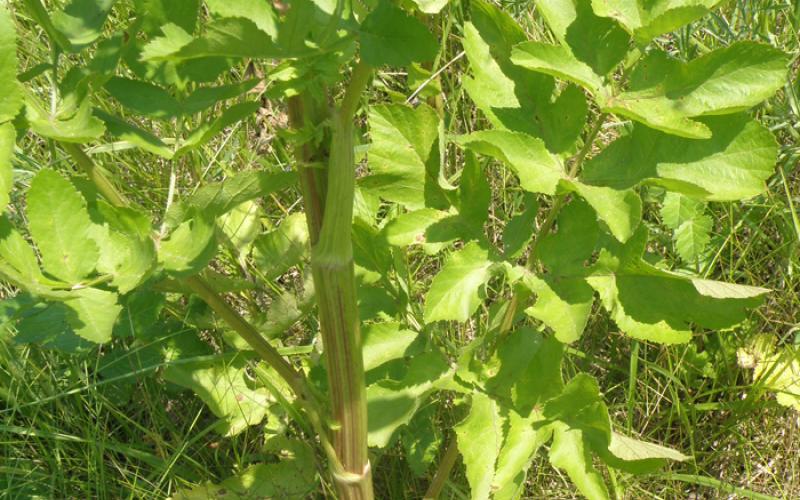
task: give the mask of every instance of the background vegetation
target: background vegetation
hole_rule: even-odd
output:
[[[685,346],[668,347],[622,339],[612,321],[597,314],[569,357],[575,371],[588,371],[601,379],[614,421],[641,432],[642,437],[680,450],[694,458],[651,476],[611,478],[620,497],[630,498],[721,498],[800,497],[800,418],[795,410],[778,405],[766,388],[752,385],[752,374],[736,353],[764,333],[779,343],[800,345],[800,217],[797,210],[800,199],[800,83],[797,78],[800,52],[800,4],[795,0],[732,0],[715,14],[663,40],[664,47],[680,58],[690,58],[737,40],[755,40],[774,45],[793,55],[792,79],[777,97],[757,111],[760,120],[776,133],[781,143],[780,163],[766,194],[742,203],[713,203],[707,211],[712,226],[710,249],[685,267],[710,278],[768,287],[775,291],[740,330],[698,337]],[[0,329],[0,498],[162,498],[189,484],[225,479],[263,453],[262,427],[253,427],[233,438],[222,438],[212,430],[216,422],[201,400],[158,377],[158,367],[140,371],[142,350],[123,338],[77,356],[35,346],[14,344],[7,329]],[[257,117],[231,129],[189,159],[176,180],[180,193],[190,193],[200,181],[217,180],[235,172],[288,163],[287,146],[278,131],[286,126],[286,109],[265,100]],[[163,213],[169,192],[170,172],[157,158],[102,143],[90,152],[112,170],[129,193],[156,215]],[[461,89],[460,81],[466,67],[460,43],[464,6],[453,0],[441,18],[449,34],[440,68],[451,61],[438,80],[451,134],[478,129],[479,116]],[[402,445],[373,465],[378,498],[413,498],[422,496],[432,471],[414,470]],[[13,172],[21,192],[37,170],[68,159],[49,150],[45,144],[31,140],[17,149]],[[544,463],[530,469],[528,498],[574,498],[573,486]],[[39,26],[18,14],[20,71],[31,70],[48,55]],[[418,75],[380,73],[371,92],[374,101],[407,100],[421,82]],[[174,323],[202,330],[211,341],[218,337],[206,309],[191,302],[187,308],[165,308]],[[522,196],[511,177],[498,174],[492,178],[495,210],[512,215]],[[550,39],[531,1],[500,2],[524,25],[532,39]],[[263,204],[262,224],[269,229],[298,209],[296,193],[286,192]],[[659,246],[650,249],[684,263],[660,213],[645,216]],[[467,485],[458,466],[445,489],[444,498],[469,498]],[[285,340],[310,338],[316,326],[311,318],[290,327]],[[229,258],[218,266],[240,266],[247,275],[259,276],[258,262]],[[444,411],[425,415],[446,431],[458,416]],[[276,282],[273,298],[284,287],[298,286],[291,275]],[[236,79],[263,72],[264,67],[240,67]],[[120,370],[104,369],[112,358],[131,361]],[[600,132],[608,142],[616,135],[613,123]],[[471,332],[453,330],[452,341],[462,342]],[[421,282],[436,268],[415,270]],[[110,97],[101,106],[113,111],[117,105]],[[118,9],[112,23],[128,22]],[[489,228],[488,234],[502,235],[501,227]],[[176,133],[161,126],[161,138]],[[331,494],[329,486],[323,484],[320,495]],[[4,297],[15,294],[11,289],[0,291]]]

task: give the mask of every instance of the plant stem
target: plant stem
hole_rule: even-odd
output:
[[[334,472],[334,478],[339,496],[344,499],[368,500],[374,498],[367,443],[367,412],[360,326],[358,311],[351,236],[355,185],[354,135],[353,118],[363,91],[370,81],[371,69],[361,62],[354,69],[349,86],[339,108],[332,113],[331,122],[332,130],[323,216],[318,241],[312,245],[311,263],[319,312],[320,330],[324,346],[333,421],[333,445],[345,473]],[[306,200],[307,204],[314,206],[319,204],[319,200]]]
[[[455,464],[458,457],[458,450],[457,441],[453,435],[435,474],[423,498],[425,500],[434,500],[438,498],[446,482],[450,472]]]

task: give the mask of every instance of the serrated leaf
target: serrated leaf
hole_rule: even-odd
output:
[[[307,443],[281,436],[268,439],[266,446],[267,451],[276,453],[278,460],[267,463],[261,463],[249,466],[239,473],[223,481],[217,485],[208,483],[184,490],[179,490],[171,500],[206,500],[210,498],[224,498],[228,500],[240,500],[260,498],[303,498],[313,494],[318,487],[316,476],[316,466],[314,458],[314,451]]]
[[[269,172],[262,170],[253,170],[238,173],[229,177],[225,181],[206,184],[185,200],[178,204],[166,215],[170,226],[174,226],[189,218],[196,213],[201,213],[210,218],[217,218],[245,202],[279,191],[293,184],[296,180],[296,174],[292,172]]]
[[[796,346],[788,346],[776,348],[773,337],[768,334],[762,334],[757,336],[746,346],[738,350],[737,355],[740,366],[753,369],[753,377],[754,385],[776,393],[777,403],[800,411],[800,355]]]
[[[405,213],[391,219],[384,228],[383,232],[388,243],[395,246],[404,247],[416,244],[422,244],[426,242],[425,235],[427,229],[436,223],[451,216],[448,212],[427,208],[417,210]]]
[[[591,500],[606,500],[610,498],[606,487],[600,474],[593,466],[591,456],[584,442],[583,432],[578,429],[572,429],[562,424],[558,424],[553,426],[553,441],[550,448],[549,455],[550,462],[554,467],[564,470],[581,493]]]
[[[673,31],[702,17],[718,4],[722,0],[670,0],[648,3],[641,0],[592,0],[592,6],[597,15],[613,18],[620,22],[628,31],[634,34],[640,44],[645,44],[657,36]]]
[[[435,57],[439,47],[436,39],[421,22],[385,0],[381,0],[378,5],[363,21],[360,28],[361,56],[367,64],[377,67],[385,65],[396,66],[406,66],[413,62],[423,62],[431,60]]]
[[[271,280],[286,272],[289,268],[299,263],[306,256],[308,247],[308,234],[305,213],[296,213],[290,215],[283,220],[278,228],[255,239],[253,256],[254,262],[266,279]]]
[[[437,424],[436,413],[439,409],[435,404],[430,404],[421,409],[414,417],[402,434],[402,441],[405,453],[405,458],[409,466],[417,477],[424,476],[431,464],[435,462],[442,439],[442,433]]]
[[[464,222],[479,234],[483,234],[483,226],[487,219],[492,195],[487,176],[474,154],[468,153],[461,173],[459,189],[459,214]]]
[[[392,322],[390,323],[377,323],[366,326],[363,330],[363,350],[364,370],[368,371],[390,361],[403,357],[409,346],[418,338],[418,333],[407,329],[403,329],[399,323]]]
[[[120,104],[138,114],[153,118],[167,120],[177,117],[182,113],[180,103],[167,90],[148,82],[120,77],[113,77],[106,83],[105,88]]]
[[[503,442],[504,432],[504,419],[496,402],[484,394],[476,392],[472,396],[472,400],[469,412],[466,418],[455,427],[459,451],[465,466],[467,479],[470,486],[472,499],[488,499],[490,495],[496,462]]]
[[[667,459],[677,461],[686,461],[688,457],[673,449],[656,444],[643,441],[625,436],[616,432],[612,432],[609,450],[613,455],[622,460],[631,462],[636,461],[647,461],[652,460],[661,461]]]
[[[578,60],[567,47],[537,42],[526,42],[514,47],[511,57],[511,61],[519,66],[573,82],[595,93],[600,91],[603,86],[603,82],[600,76],[596,74],[590,66]]]
[[[156,38],[143,48],[143,56],[148,61],[170,61],[177,62],[210,57],[269,59],[296,57],[311,53],[309,49],[302,48],[297,51],[287,50],[280,46],[252,20],[240,17],[215,19],[207,24],[205,33],[199,37],[188,40],[185,31],[172,28],[165,32],[163,37]]]
[[[536,217],[539,211],[539,206],[536,197],[531,194],[525,195],[525,208],[523,212],[512,217],[508,222],[503,231],[503,250],[505,257],[511,259],[518,258],[523,252],[531,239],[536,228],[535,223]]]
[[[527,416],[523,416],[512,410],[508,412],[507,422],[508,428],[504,442],[498,457],[496,470],[492,481],[493,499],[498,500],[515,500],[521,497],[524,489],[527,472],[535,455],[539,449],[551,437],[552,431],[548,426],[535,427],[542,418],[539,413],[534,412]]]
[[[71,311],[67,316],[67,320],[76,335],[96,343],[103,343],[111,340],[114,323],[122,309],[118,302],[118,294],[94,288],[85,288],[70,292],[70,298],[63,303]]]
[[[773,174],[777,155],[777,147],[774,139],[767,129],[746,115],[702,118],[702,122],[713,132],[713,137],[706,140],[689,140],[669,135],[644,127],[636,126],[631,134],[616,141],[585,165],[582,181],[588,184],[605,186],[620,190],[633,187],[642,182],[651,182],[695,198],[716,201],[740,200],[757,195],[766,189],[765,181]]]
[[[181,112],[184,114],[192,114],[197,113],[213,106],[220,102],[236,97],[245,93],[254,88],[262,80],[255,78],[231,84],[212,87],[202,87],[195,90],[185,99],[180,102]]]
[[[15,26],[6,4],[1,4],[0,9],[0,94],[4,97],[0,102],[0,123],[12,120],[17,114],[23,105],[23,97],[20,84],[17,80],[17,70],[16,35]]]
[[[761,302],[760,297],[768,291],[764,289],[691,278],[661,270],[641,260],[647,240],[647,230],[643,227],[624,245],[610,245],[601,251],[598,261],[587,280],[598,293],[604,306],[622,331],[632,337],[664,343],[681,343],[691,339],[690,322],[705,328],[720,330],[733,327],[746,318],[747,310],[756,306]]]
[[[455,142],[480,154],[488,155],[500,160],[515,172],[519,178],[521,187],[527,191],[546,194],[554,194],[559,180],[565,176],[564,169],[560,159],[548,152],[543,141],[523,133],[503,130],[485,130],[458,137]]]
[[[537,296],[535,304],[525,310],[526,314],[539,320],[554,331],[556,339],[565,344],[571,343],[579,339],[585,328],[592,310],[594,297],[592,288],[583,281],[579,280],[560,281],[556,279],[543,279],[533,276],[529,276],[522,281]]]
[[[178,276],[190,276],[203,270],[215,255],[217,249],[215,233],[216,227],[213,219],[209,219],[207,214],[198,215],[183,222],[165,239],[161,241],[158,250],[158,261],[165,271]]]
[[[713,222],[711,218],[706,215],[699,215],[686,221],[677,228],[674,235],[676,248],[678,254],[684,261],[692,263],[696,261],[704,252],[711,239],[710,235]]]
[[[164,158],[169,159],[173,158],[173,152],[167,145],[154,135],[125,121],[118,116],[112,115],[100,110],[95,110],[95,116],[102,120],[105,125],[106,130],[113,136],[121,140],[129,142],[135,146]]]
[[[509,59],[512,47],[516,44],[527,40],[527,36],[509,14],[487,2],[477,1],[471,3],[472,21],[465,23],[463,44],[472,72],[472,77],[464,77],[462,81],[465,89],[478,108],[485,114],[494,127],[512,130],[543,138],[549,150],[555,153],[564,153],[572,148],[584,126],[587,110],[587,105],[583,94],[577,87],[569,86],[560,93],[557,98],[550,100],[555,86],[551,77],[526,70],[512,64]]]
[[[243,431],[249,426],[259,424],[267,414],[269,394],[265,389],[252,389],[248,383],[247,366],[247,357],[241,354],[219,356],[215,359],[169,365],[164,372],[165,379],[171,382],[190,389],[197,394],[220,421],[216,428],[219,433],[228,436],[235,435]]]
[[[642,203],[638,194],[631,189],[620,190],[584,184],[578,181],[564,180],[560,183],[565,188],[578,194],[595,210],[599,218],[607,225],[614,237],[623,242],[630,238],[642,219]]]
[[[64,35],[70,42],[72,51],[77,52],[91,44],[101,36],[103,26],[116,0],[71,0],[63,9],[53,13],[52,18],[53,26]]]
[[[187,33],[193,33],[197,22],[201,0],[134,0],[137,12],[142,13],[146,13],[145,20],[145,32],[152,33],[165,24],[173,23],[178,26]]]
[[[36,294],[37,284],[42,277],[37,258],[32,248],[22,236],[11,224],[6,215],[0,215],[0,272],[6,275],[4,279],[12,279],[12,274],[17,285],[25,288]]]
[[[54,276],[72,284],[77,283],[94,271],[99,254],[96,244],[88,236],[92,224],[86,206],[86,202],[72,183],[53,170],[41,170],[33,179],[27,194],[27,211],[31,236],[38,248],[41,256],[44,269]]]
[[[689,138],[708,138],[712,136],[705,125],[689,118],[705,115],[729,114],[745,110],[769,98],[786,83],[787,56],[781,51],[766,45],[750,42],[737,42],[727,47],[712,51],[687,63],[681,63],[658,51],[649,54],[634,69],[629,90],[603,100],[601,104],[605,111],[623,115],[665,132]]]
[[[705,204],[701,201],[692,198],[676,192],[667,192],[664,197],[663,203],[660,211],[664,224],[669,228],[675,230],[685,222],[692,219],[698,215],[703,213],[705,209]]]
[[[382,380],[368,386],[366,390],[368,410],[368,445],[383,448],[389,444],[396,430],[410,421],[419,408],[423,398],[450,377],[451,371],[441,354],[435,351],[430,351],[412,358],[409,362],[405,373],[401,380],[390,379]]]
[[[426,323],[441,320],[467,321],[480,305],[481,301],[479,293],[480,288],[489,280],[493,263],[488,259],[488,251],[473,242],[467,245],[459,251],[452,254],[442,269],[434,278],[425,300],[425,308],[424,315]]]
[[[215,16],[224,17],[237,17],[251,19],[259,29],[268,34],[271,38],[276,38],[278,32],[277,21],[277,17],[267,0],[205,0],[205,4],[211,14]]]
[[[388,200],[403,204],[411,209],[422,208],[425,204],[425,192],[427,165],[429,161],[438,161],[438,151],[434,151],[434,145],[439,137],[438,131],[439,117],[431,107],[424,105],[414,108],[408,106],[395,104],[374,106],[370,108],[369,120],[372,142],[368,154],[371,175],[360,181],[361,187],[375,193]]]
[[[33,97],[26,100],[26,117],[33,132],[47,138],[62,142],[75,143],[84,143],[101,137],[104,132],[103,122],[92,114],[92,109],[88,98],[83,100],[74,115],[67,117],[53,116],[40,105]]]
[[[413,0],[420,10],[421,11],[427,14],[437,14],[447,5],[449,0]]]
[[[198,148],[212,139],[224,129],[244,119],[257,111],[260,107],[260,103],[256,102],[245,102],[235,104],[225,109],[220,115],[201,125],[187,136],[185,140],[181,142],[174,155],[178,157]]]
[[[16,131],[12,123],[4,123],[0,125],[0,214],[4,213],[7,206],[10,200],[10,195],[13,185],[13,175],[12,160],[14,153],[14,149],[16,138]]]

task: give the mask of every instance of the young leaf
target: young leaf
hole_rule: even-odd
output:
[[[70,292],[70,298],[63,303],[69,310],[66,319],[76,335],[96,343],[103,343],[111,340],[113,327],[122,308],[118,303],[118,294],[94,288],[85,288]]]
[[[479,294],[480,288],[489,280],[493,263],[488,259],[488,252],[473,241],[457,252],[452,254],[443,268],[434,278],[426,298],[424,316],[427,323],[440,320],[446,320],[467,321],[480,305],[481,301]]]
[[[455,427],[458,445],[466,470],[466,475],[470,486],[472,499],[489,499],[491,491],[496,462],[503,442],[504,430],[504,419],[500,412],[499,404],[483,393],[475,392],[472,396],[472,401],[469,413],[465,419]]]
[[[4,96],[0,103],[0,124],[13,119],[17,114],[22,106],[23,102],[21,87],[17,79],[17,68],[16,35],[15,26],[6,4],[1,4],[0,9],[0,95]]]
[[[765,181],[773,174],[778,151],[775,140],[767,129],[744,114],[734,116],[702,118],[702,122],[714,136],[705,140],[689,140],[669,135],[637,125],[631,134],[616,141],[586,164],[581,179],[584,183],[611,187],[618,190],[630,188],[644,182],[650,182],[696,198],[717,201],[728,201],[744,199],[757,195],[766,189]]]
[[[457,143],[476,152],[494,157],[502,161],[518,175],[521,187],[527,191],[554,195],[559,179],[565,176],[563,165],[559,158],[550,154],[547,150],[543,141],[523,133],[503,130],[486,130],[473,133],[457,138]]]
[[[45,169],[40,171],[31,182],[27,195],[27,209],[30,233],[40,252],[44,269],[54,276],[72,284],[78,283],[94,271],[98,256],[98,249],[94,241],[89,238],[89,232],[92,224],[87,210],[85,201],[73,184],[55,171]]]
[[[380,0],[376,8],[363,20],[360,29],[361,53],[363,59],[367,64],[377,67],[385,65],[396,66],[406,66],[413,62],[423,62],[431,60],[435,57],[438,49],[438,44],[436,39],[421,22],[386,0]]]
[[[710,240],[710,236],[713,221],[708,215],[701,214],[693,218],[682,223],[675,231],[675,243],[678,254],[684,261],[691,263],[696,262],[704,252]]]
[[[104,23],[116,0],[71,0],[63,9],[53,13],[52,21],[55,28],[67,37],[70,43],[72,51],[77,52],[91,44],[101,36]]]
[[[265,389],[253,389],[248,385],[247,364],[247,357],[240,353],[167,366],[164,372],[164,377],[168,381],[193,390],[220,420],[216,428],[219,433],[228,436],[233,436],[243,431],[249,426],[259,424],[267,414],[269,394]]]
[[[425,204],[425,192],[427,165],[429,161],[438,161],[438,151],[434,151],[434,145],[438,138],[438,129],[439,117],[431,107],[424,105],[415,108],[396,104],[374,106],[370,108],[369,122],[372,144],[368,152],[371,175],[360,181],[361,187],[375,193],[388,200],[400,203],[411,209],[422,208]]]

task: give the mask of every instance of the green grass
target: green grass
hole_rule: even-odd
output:
[[[680,57],[692,57],[735,40],[750,39],[772,44],[794,55],[792,79],[780,95],[757,111],[760,120],[774,131],[781,145],[780,164],[766,194],[743,203],[712,205],[715,253],[700,271],[708,277],[767,287],[775,291],[739,330],[698,336],[688,346],[664,347],[627,340],[604,315],[596,315],[580,342],[574,346],[568,370],[591,372],[599,378],[617,428],[692,454],[692,459],[651,476],[635,477],[619,473],[611,479],[618,498],[800,498],[800,414],[777,404],[772,396],[752,383],[749,372],[737,366],[736,350],[757,334],[768,333],[783,344],[800,340],[800,141],[800,4],[793,0],[741,0],[728,2],[716,15],[679,32],[664,45]],[[222,438],[211,429],[215,422],[200,400],[159,380],[159,366],[111,379],[95,374],[111,351],[132,359],[141,347],[121,338],[113,344],[78,356],[0,341],[0,498],[165,498],[186,485],[224,479],[262,455],[263,437],[258,426],[234,438]],[[288,148],[275,133],[285,122],[284,110],[276,105],[245,125],[234,128],[191,159],[174,165],[131,151],[94,153],[107,163],[127,192],[156,216],[167,204],[171,173],[181,192],[189,192],[197,181],[240,170],[291,163]],[[419,498],[428,480],[413,474],[399,447],[390,450],[373,465],[379,498]],[[441,74],[450,132],[463,132],[480,126],[478,116],[458,84],[467,62],[461,58]],[[531,468],[526,498],[576,498],[572,485],[541,458]],[[29,140],[18,150],[15,175],[18,193],[37,169],[65,161],[45,144]],[[47,57],[33,24],[20,17],[20,56],[24,70]],[[498,172],[492,181],[499,221],[520,202],[521,195],[510,176]],[[501,2],[522,21],[533,38],[549,37],[529,2]],[[277,222],[288,213],[299,210],[296,193],[286,193],[263,204],[265,220]],[[461,9],[454,7],[439,67],[458,56]],[[393,92],[409,95],[404,75],[384,73],[371,98],[384,100]],[[444,498],[470,498],[462,470],[458,465],[445,488]],[[410,270],[426,283],[436,266],[419,255],[409,255]],[[308,343],[316,329],[313,319],[292,328],[287,343]],[[460,415],[445,409],[435,416],[445,438]],[[472,335],[468,327],[446,332],[445,344],[460,345]],[[272,299],[278,289],[243,297],[243,308]],[[669,234],[654,224],[662,254],[673,255]],[[169,307],[166,315],[181,321],[187,312]],[[46,93],[49,82],[41,75],[33,81]],[[613,126],[604,131],[606,141],[614,138]],[[173,137],[176,130],[160,129],[163,137]],[[329,485],[322,485],[320,495],[332,495]],[[500,227],[489,227],[490,235],[500,236]],[[237,266],[231,256],[219,265]],[[655,211],[647,219],[658,221]]]

